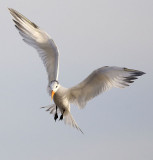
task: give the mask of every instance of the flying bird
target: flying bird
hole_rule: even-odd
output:
[[[106,66],[99,68],[95,70],[86,78],[78,84],[70,88],[66,88],[60,85],[58,81],[59,67],[59,52],[57,46],[47,33],[40,28],[34,23],[18,12],[16,10],[9,8],[10,13],[14,18],[13,20],[17,29],[22,37],[24,42],[36,49],[39,55],[42,60],[47,72],[48,76],[48,84],[47,89],[51,97],[54,101],[54,104],[43,107],[43,108],[47,108],[47,111],[54,115],[55,122],[60,114],[59,120],[64,120],[65,123],[70,125],[79,130],[83,133],[73,118],[70,112],[70,103],[76,104],[80,108],[84,108],[87,102],[92,99],[96,96],[103,92],[112,88],[112,87],[123,88],[134,82],[137,77],[145,74],[144,72],[132,69],[125,68],[113,66]]]

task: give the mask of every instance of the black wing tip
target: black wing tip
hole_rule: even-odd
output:
[[[124,81],[128,83],[133,83],[134,81],[127,78],[126,77]]]
[[[147,73],[140,71],[136,71],[132,74],[135,76],[141,76]]]
[[[146,73],[141,71],[132,69],[124,68],[123,67],[124,71],[131,72],[133,76],[142,76],[143,74],[147,74]]]
[[[130,72],[131,74],[131,76],[125,77],[123,78],[125,78],[124,81],[128,83],[133,83],[137,78],[138,80],[138,77],[143,75],[147,73],[140,71],[132,69],[124,68],[123,67],[124,71]]]
[[[15,26],[18,31],[21,31],[19,27],[16,25]]]

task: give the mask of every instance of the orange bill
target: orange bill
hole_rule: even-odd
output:
[[[55,93],[52,89],[51,96],[52,100]]]

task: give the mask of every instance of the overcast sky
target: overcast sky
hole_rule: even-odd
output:
[[[151,0],[61,0],[1,0],[0,5],[0,99],[0,159],[3,160],[84,160],[151,160],[153,159],[153,51],[153,1]],[[100,95],[88,103],[85,109],[79,110],[76,106],[72,106],[71,110],[74,118],[85,134],[83,135],[75,129],[65,125],[63,122],[54,122],[53,116],[40,109],[41,106],[45,106],[52,103],[46,91],[47,85],[47,77],[45,69],[36,51],[31,47],[25,44],[15,28],[8,10],[8,7],[15,9],[24,15],[43,29],[53,38],[59,49],[60,53],[60,63],[59,82],[66,87],[70,87],[78,83],[91,73],[95,69],[102,66],[115,66],[126,67],[136,69],[147,73],[126,89],[113,89]]]

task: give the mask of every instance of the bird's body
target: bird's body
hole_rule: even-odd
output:
[[[59,109],[62,114],[64,110],[65,111],[64,115],[66,115],[69,111],[70,113],[70,103],[66,96],[68,91],[69,90],[65,88],[61,86],[60,86],[56,93],[55,93],[53,98],[54,102]]]
[[[134,82],[137,77],[142,75],[145,73],[140,71],[121,67],[114,67],[116,66],[111,67],[107,66],[94,70],[90,75],[77,85],[70,88],[66,88],[60,85],[58,81],[59,63],[59,52],[54,42],[47,33],[42,30],[35,24],[22,15],[18,12],[12,9],[8,9],[14,18],[15,25],[23,39],[26,43],[30,45],[36,49],[43,62],[47,72],[48,76],[48,84],[47,88],[50,95],[54,101],[54,104],[42,108],[47,108],[47,111],[54,115],[55,122],[58,117],[59,112],[61,114],[60,121],[64,119],[65,123],[70,125],[76,128],[82,132],[73,118],[70,112],[70,104],[72,103],[76,104],[79,108],[83,108],[89,100],[90,100],[101,93],[114,87],[119,88],[123,88]]]

